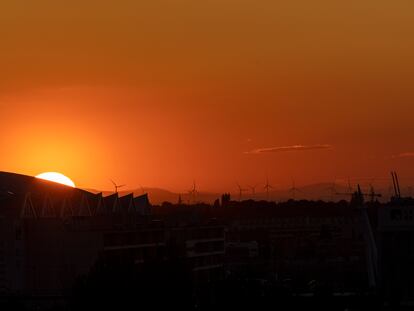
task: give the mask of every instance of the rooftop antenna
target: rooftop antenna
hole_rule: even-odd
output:
[[[267,175],[266,177],[266,182],[264,186],[265,191],[266,189],[267,200],[269,200],[269,190],[274,188],[273,187],[273,186],[269,184],[269,181]]]
[[[242,188],[238,182],[237,184],[239,191],[239,201],[241,201],[242,197],[242,193],[248,191],[248,189]]]
[[[118,193],[118,189],[122,187],[123,187],[127,186],[125,184],[119,185],[118,185],[111,179],[110,180],[114,186],[115,190],[115,193]]]

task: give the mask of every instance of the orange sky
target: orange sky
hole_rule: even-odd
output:
[[[240,0],[63,1],[4,1],[0,2],[0,169],[33,175],[44,171],[59,171],[70,177],[80,186],[111,189],[109,177],[132,188],[141,185],[162,187],[177,191],[189,190],[195,178],[201,189],[213,191],[234,190],[236,181],[246,184],[264,181],[267,173],[273,184],[286,186],[294,179],[301,184],[351,177],[387,177],[390,169],[398,170],[402,178],[414,181],[414,2],[407,0],[296,1]]]

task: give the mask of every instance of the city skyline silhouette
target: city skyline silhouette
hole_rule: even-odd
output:
[[[414,26],[414,1],[404,0],[292,0],[211,0],[29,1],[1,0],[0,11],[0,310],[61,311],[112,309],[242,310],[401,311],[414,309]]]

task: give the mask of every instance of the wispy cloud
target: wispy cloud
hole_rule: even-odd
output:
[[[278,147],[260,148],[249,151],[243,152],[246,154],[254,154],[273,153],[287,152],[296,151],[303,151],[314,150],[327,149],[331,149],[333,145],[325,144],[320,144],[316,145],[300,145],[282,146]]]
[[[401,153],[396,155],[391,156],[392,159],[403,158],[409,158],[414,157],[414,152],[403,152],[405,153]]]

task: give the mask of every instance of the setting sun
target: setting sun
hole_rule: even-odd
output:
[[[67,186],[74,187],[75,187],[75,185],[73,181],[71,179],[64,175],[60,173],[54,172],[44,172],[46,173],[42,173],[36,176],[36,178],[38,178],[54,182],[62,184]]]

